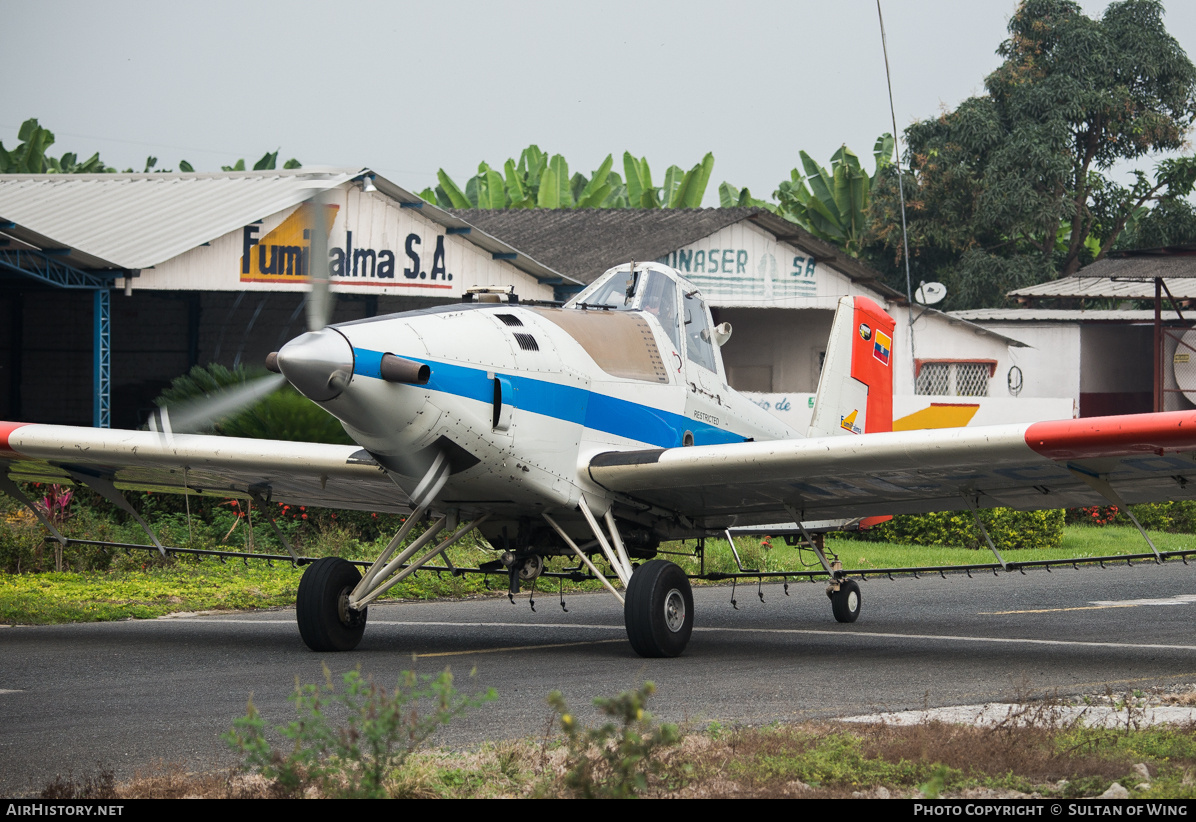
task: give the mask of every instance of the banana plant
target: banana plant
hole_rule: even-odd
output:
[[[724,181],[719,187],[720,208],[753,207],[763,208],[775,213],[778,208],[773,204],[753,197],[747,187],[740,189]]]
[[[0,173],[95,173],[109,170],[100,160],[97,153],[81,163],[74,152],[67,152],[59,159],[45,153],[55,141],[54,133],[40,126],[36,117],[23,122],[18,131],[19,144],[12,150],[6,150],[0,142]]]
[[[54,133],[41,126],[36,118],[30,118],[22,123],[18,133],[19,144],[13,150],[6,150],[0,142],[0,173],[56,173],[67,174],[116,172],[115,168],[108,167],[100,160],[98,152],[81,163],[75,153],[68,152],[57,158],[47,155],[47,150],[55,141]],[[253,165],[254,170],[272,170],[276,168],[279,151],[268,152]],[[158,159],[152,155],[146,158],[144,173],[156,170]],[[221,167],[225,171],[244,171],[246,167],[245,159],[240,159],[234,165]],[[288,169],[301,168],[301,163],[293,158],[286,161],[283,167]],[[195,171],[187,160],[180,160],[179,170],[185,172]],[[128,168],[124,173],[132,173],[134,169]]]
[[[713,154],[708,152],[696,166],[688,171],[684,171],[677,166],[671,166],[666,172],[665,183],[662,193],[662,198],[669,208],[700,208],[714,163]]]
[[[438,186],[419,192],[423,199],[445,208],[469,209],[476,208],[699,208],[714,165],[714,156],[710,152],[688,172],[675,165],[667,169],[663,187],[654,186],[647,158],[634,158],[628,151],[623,158],[625,178],[613,170],[613,155],[608,155],[588,178],[579,172],[571,174],[566,159],[560,154],[550,156],[534,144],[522,152],[518,161],[507,159],[501,175],[484,162],[479,165],[478,173],[468,181],[463,189],[442,169],[437,172]]]
[[[893,136],[887,133],[877,138],[873,150],[876,166],[871,176],[864,170],[857,155],[844,144],[832,157],[830,170],[821,167],[804,151],[799,152],[804,173],[795,168],[791,172],[790,179],[780,183],[774,195],[779,204],[777,213],[805,228],[816,236],[841,246],[852,256],[859,256],[867,228],[871,189],[879,174],[892,163],[894,143]]]

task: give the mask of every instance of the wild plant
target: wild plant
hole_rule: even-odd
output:
[[[594,699],[594,705],[611,720],[598,727],[588,727],[581,724],[569,710],[562,694],[554,690],[548,697],[549,704],[556,712],[566,739],[568,769],[564,777],[565,785],[579,796],[586,798],[632,798],[648,788],[648,777],[661,771],[664,764],[659,755],[662,751],[678,744],[682,737],[677,725],[669,723],[656,724],[652,715],[645,710],[646,701],[655,691],[655,684],[649,681],[637,690],[625,692],[615,697]]]
[[[266,737],[266,725],[250,698],[247,715],[234,721],[232,729],[221,737],[230,748],[243,754],[247,765],[275,783],[280,794],[300,797],[311,786],[324,796],[385,798],[387,779],[404,764],[408,757],[442,725],[498,696],[493,688],[473,696],[462,696],[453,686],[453,674],[447,668],[437,676],[420,676],[411,671],[402,672],[395,687],[389,690],[354,670],[343,674],[343,690],[338,690],[326,665],[324,685],[298,684],[290,699],[299,715],[296,721],[273,729],[292,743],[289,753],[274,747]],[[344,713],[343,723],[336,725],[331,714]],[[420,712],[421,700],[431,704],[424,714]]]

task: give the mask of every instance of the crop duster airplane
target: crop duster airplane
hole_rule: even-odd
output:
[[[871,516],[1003,506],[1036,509],[1193,498],[1196,478],[1196,411],[988,427],[891,432],[893,319],[866,297],[843,298],[836,313],[809,434],[804,437],[729,387],[719,348],[732,334],[728,324],[715,325],[699,290],[674,270],[652,262],[613,267],[565,305],[520,303],[514,294],[474,288],[465,302],[325,327],[329,287],[314,278],[308,331],[269,357],[267,366],[341,421],[357,447],[238,439],[180,433],[182,413],[162,416],[145,432],[0,422],[0,489],[24,499],[14,481],[81,482],[127,506],[118,488],[241,496],[294,504],[412,513],[365,575],[343,558],[321,558],[306,568],[297,595],[297,621],[304,642],[316,651],[348,650],[359,644],[370,602],[476,529],[502,557],[478,570],[508,572],[512,590],[543,573],[547,556],[576,557],[622,603],[628,639],[643,657],[676,656],[687,646],[695,616],[689,579],[678,565],[656,557],[661,541],[697,538],[763,525],[806,537],[823,565],[834,617],[848,623],[860,614],[860,587],[822,549],[813,531],[854,526]],[[426,521],[427,530],[403,548],[415,524]]]

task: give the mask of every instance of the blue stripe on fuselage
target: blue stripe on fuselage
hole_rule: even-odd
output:
[[[742,442],[749,438],[677,414],[579,388],[501,372],[514,388],[514,407],[658,447],[681,446],[684,431],[692,431],[696,445]],[[493,381],[485,370],[414,357],[405,358],[427,364],[431,369],[430,381],[422,388],[487,403],[493,403]],[[382,353],[354,347],[356,376],[379,379]]]

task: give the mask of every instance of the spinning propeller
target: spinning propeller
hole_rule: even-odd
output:
[[[274,373],[219,390],[201,397],[161,407],[150,416],[149,429],[168,435],[179,433],[197,433],[209,431],[222,419],[254,404],[282,386],[289,378],[281,372],[278,361],[280,352],[274,352],[266,357],[266,368]],[[298,338],[296,343],[324,330],[330,320],[333,303],[327,266],[314,263],[328,258],[328,224],[323,185],[319,187],[309,202],[312,219],[308,268],[309,290],[306,302],[307,333]],[[342,391],[352,374],[352,354],[350,350],[348,365],[327,378],[330,382],[335,380]],[[297,389],[313,400],[322,399],[296,385]]]
[[[324,184],[316,183],[317,190],[309,201],[310,217],[306,314],[308,331],[267,356],[265,366],[272,373],[197,399],[159,408],[151,417],[148,427],[168,437],[176,433],[196,433],[212,429],[218,421],[259,401],[288,382],[309,400],[322,404],[338,398],[351,383],[354,372],[354,353],[352,345],[343,333],[328,326],[334,304],[328,266],[328,236],[331,228]],[[439,448],[421,456],[415,485],[410,494],[414,508],[424,508],[435,499],[452,473],[447,452]],[[426,384],[430,376],[430,366],[386,353],[380,359],[380,377],[393,383]]]

